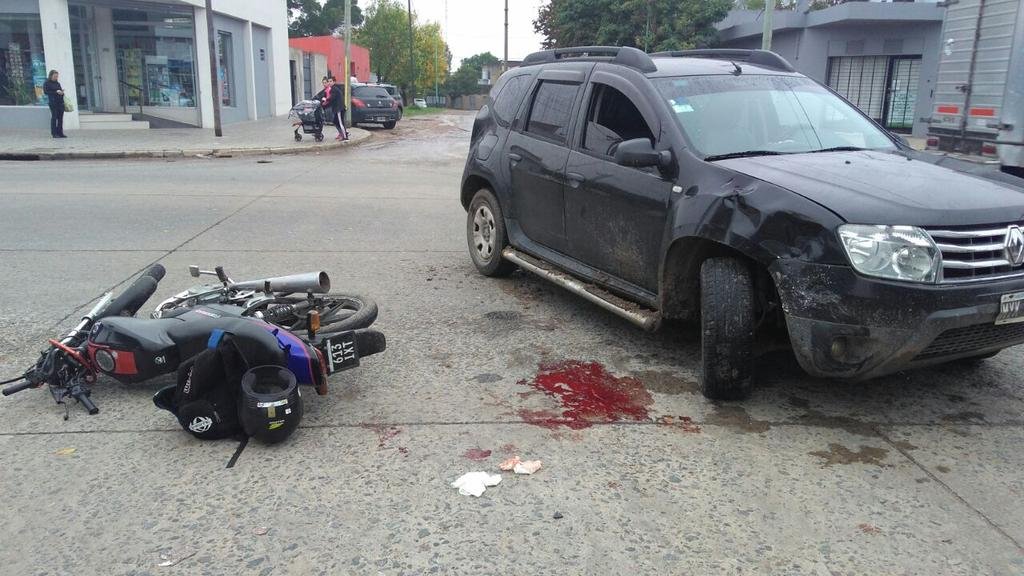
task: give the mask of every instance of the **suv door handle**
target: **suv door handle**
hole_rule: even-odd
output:
[[[577,188],[581,183],[585,182],[586,178],[581,174],[570,172],[565,174],[570,186],[573,188]]]
[[[522,160],[522,156],[520,154],[514,153],[508,153],[508,158],[514,162],[517,162]]]

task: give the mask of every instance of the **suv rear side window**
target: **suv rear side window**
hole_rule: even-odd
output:
[[[506,126],[511,122],[522,98],[522,94],[528,86],[531,77],[528,75],[520,75],[509,79],[499,93],[494,103],[493,112],[501,125]]]
[[[525,132],[562,143],[566,142],[572,108],[580,86],[576,84],[570,84],[547,81],[542,81],[535,94],[526,126]]]
[[[584,149],[597,154],[610,157],[614,155],[615,147],[622,141],[646,137],[654,145],[654,137],[645,120],[633,102],[619,90],[603,84],[594,84],[589,103],[583,143]]]
[[[372,87],[355,87],[352,91],[352,95],[359,98],[380,98],[382,99],[391,97],[389,93],[384,88]]]

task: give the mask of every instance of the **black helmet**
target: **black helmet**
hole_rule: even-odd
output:
[[[252,368],[243,375],[241,382],[241,394],[238,400],[238,417],[246,434],[265,443],[276,443],[285,440],[298,426],[302,416],[302,407],[301,398],[294,374],[285,367],[274,365],[265,365]]]

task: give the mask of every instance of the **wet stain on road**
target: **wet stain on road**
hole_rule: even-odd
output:
[[[955,413],[943,415],[941,419],[946,422],[968,422],[977,421],[984,422],[986,419],[985,415],[979,412],[971,411],[963,411]]]
[[[469,449],[463,454],[464,458],[475,461],[481,461],[485,460],[491,456],[492,451],[483,449],[477,447]]]
[[[713,411],[709,413],[705,419],[705,424],[725,427],[741,433],[761,433],[765,432],[771,428],[771,423],[767,421],[759,420],[752,418],[742,406],[734,405],[714,405]]]
[[[397,436],[401,432],[400,428],[393,426],[389,426],[382,424],[360,424],[361,427],[374,431],[378,437],[378,450],[384,449],[389,441]]]
[[[845,416],[828,415],[814,410],[809,410],[804,414],[799,416],[791,420],[792,422],[807,426],[813,426],[831,429],[842,430],[852,434],[877,438],[878,434],[873,425],[851,417]]]
[[[540,365],[537,375],[529,380],[521,380],[519,384],[528,386],[550,397],[558,399],[561,404],[561,411],[520,409],[517,413],[524,422],[552,429],[563,426],[575,430],[586,428],[595,423],[623,421],[648,421],[648,408],[653,402],[652,397],[637,378],[616,376],[607,371],[604,366],[597,362],[563,361]]]
[[[819,451],[809,452],[810,455],[823,459],[822,467],[829,467],[836,464],[844,465],[858,463],[882,467],[889,466],[883,462],[889,451],[882,448],[861,445],[859,450],[855,451],[837,443],[829,443],[829,451]]]
[[[657,418],[655,422],[660,425],[674,428],[682,432],[691,433],[700,433],[702,429],[698,424],[694,422],[692,418],[687,416],[676,416],[664,415]]]
[[[699,385],[696,381],[679,376],[670,371],[663,371],[649,370],[647,371],[634,372],[634,376],[642,382],[648,391],[663,394],[675,395],[684,393],[695,394],[699,393]]]

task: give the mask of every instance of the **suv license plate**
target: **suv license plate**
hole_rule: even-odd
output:
[[[379,116],[381,117],[377,117],[377,120],[381,122],[385,122],[388,121],[387,117],[383,116]]]
[[[1024,292],[1007,294],[1002,295],[1000,305],[1000,311],[995,322],[996,325],[1024,322]]]
[[[320,346],[326,358],[328,374],[356,367],[359,365],[359,356],[354,332],[345,332],[321,341]]]

